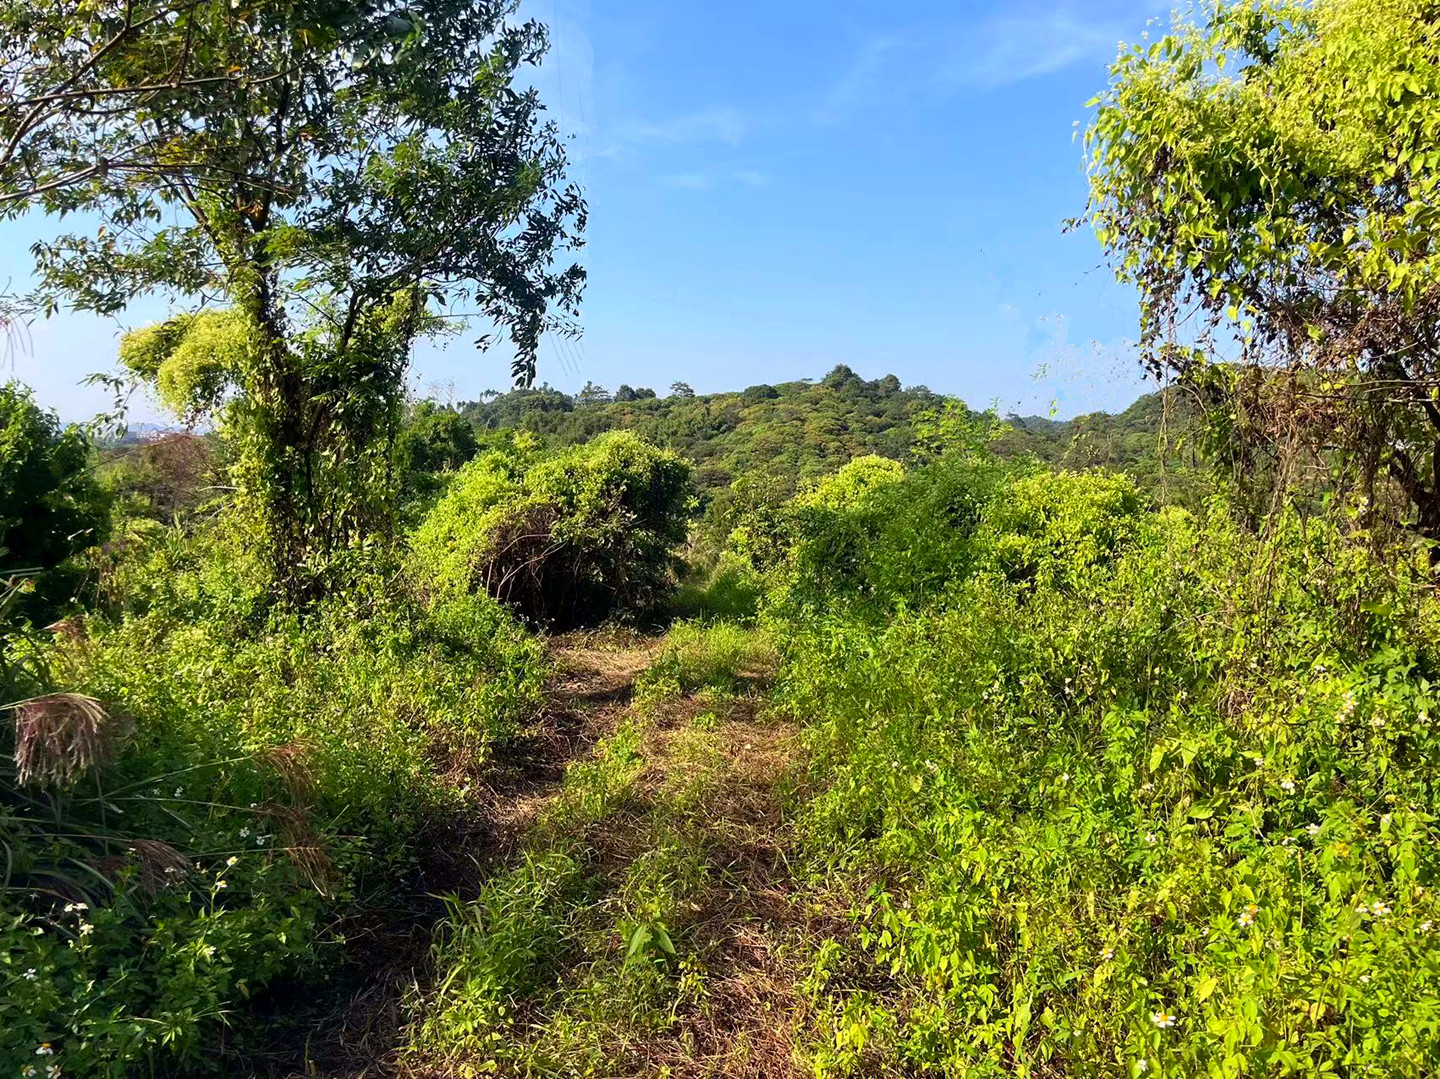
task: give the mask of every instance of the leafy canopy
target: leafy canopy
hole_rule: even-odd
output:
[[[201,0],[177,7],[166,0],[61,6],[26,0],[0,8],[0,36],[10,87],[0,126],[15,149],[0,165],[0,213],[85,211],[98,226],[35,245],[42,304],[110,313],[142,293],[160,291],[205,305],[127,341],[126,362],[188,420],[223,406],[223,427],[237,445],[235,483],[256,515],[277,584],[290,598],[305,599],[334,551],[387,524],[390,444],[399,421],[411,344],[466,317],[479,316],[512,339],[517,380],[529,383],[541,334],[570,329],[585,271],[555,260],[578,242],[586,211],[579,189],[565,181],[565,147],[523,72],[545,54],[548,35],[539,23],[511,21],[517,0]]]
[[[1397,482],[1422,534],[1440,537],[1440,504],[1434,460],[1440,448],[1440,103],[1440,12],[1424,0],[1265,0],[1210,5],[1203,23],[1178,23],[1170,34],[1121,54],[1088,133],[1092,192],[1089,217],[1122,278],[1138,284],[1142,297],[1142,337],[1150,365],[1205,380],[1205,353],[1231,332],[1238,335],[1246,363],[1289,369],[1294,378],[1255,382],[1270,438],[1294,426],[1308,432],[1314,449],[1355,449],[1366,481],[1387,473]]]

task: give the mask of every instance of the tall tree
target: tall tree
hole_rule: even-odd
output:
[[[1141,290],[1143,341],[1149,363],[1204,387],[1222,389],[1223,416],[1276,443],[1294,436],[1319,459],[1357,463],[1360,482],[1384,495],[1387,475],[1401,494],[1406,523],[1431,540],[1440,539],[1440,8],[1428,0],[1248,0],[1213,4],[1203,23],[1180,23],[1160,39],[1121,54],[1088,133],[1092,194],[1088,216],[1122,276]],[[1233,338],[1244,369],[1217,369],[1209,360]]]
[[[88,210],[100,223],[92,233],[64,235],[35,247],[44,303],[112,313],[140,294],[158,290],[191,298],[208,309],[164,324],[128,349],[139,373],[162,378],[197,411],[226,402],[226,418],[241,447],[238,480],[261,524],[279,585],[294,599],[313,591],[314,577],[300,572],[375,522],[374,476],[388,463],[412,342],[448,327],[456,308],[509,332],[517,382],[530,384],[541,334],[571,331],[585,274],[578,265],[557,266],[557,256],[579,244],[585,217],[584,197],[565,179],[566,151],[523,72],[547,51],[544,27],[511,19],[519,0],[65,0],[20,0],[0,7],[6,92],[0,131],[15,146],[0,164],[3,212]],[[36,102],[55,122],[34,122]]]

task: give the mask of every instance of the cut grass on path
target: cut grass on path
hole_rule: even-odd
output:
[[[729,626],[717,633],[684,627],[667,644],[605,635],[556,639],[555,714],[575,716],[596,740],[587,755],[574,757],[557,784],[517,792],[496,816],[510,828],[504,863],[472,900],[454,900],[434,942],[434,981],[412,1001],[411,1045],[398,1064],[402,1074],[421,1076],[519,1075],[784,1077],[803,1074],[793,1047],[794,1023],[805,1010],[798,989],[822,915],[790,880],[785,829],[799,756],[795,729],[762,708],[768,649]]]

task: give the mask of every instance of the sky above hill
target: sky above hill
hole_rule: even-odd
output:
[[[1134,292],[1115,283],[1089,231],[1064,232],[1064,220],[1083,211],[1087,190],[1076,124],[1087,120],[1084,102],[1104,86],[1119,40],[1135,41],[1164,6],[1119,0],[1080,3],[929,0],[527,0],[525,11],[552,26],[553,52],[536,81],[573,150],[574,174],[587,188],[591,222],[582,259],[590,273],[579,341],[546,341],[540,378],[568,391],[593,382],[664,388],[679,378],[701,392],[822,375],[835,363],[960,395],[973,405],[1064,415],[1127,404],[1142,388],[1132,347],[1137,321]],[[66,314],[33,326],[6,364],[66,419],[82,419],[108,403],[103,392],[76,386],[84,374],[112,368],[119,330],[165,315],[164,303],[147,300],[116,321]],[[508,355],[472,349],[473,334],[416,350],[416,389],[461,400],[507,385]],[[29,244],[52,227],[34,219],[0,226],[0,284],[24,285]],[[140,403],[135,418],[156,419],[154,407]]]

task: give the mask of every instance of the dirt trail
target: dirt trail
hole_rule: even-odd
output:
[[[577,924],[604,923],[635,868],[664,844],[678,842],[698,853],[704,868],[671,924],[691,970],[703,977],[703,994],[673,1001],[667,1021],[638,1030],[601,1023],[589,1043],[606,1061],[598,1075],[782,1079],[809,1073],[798,1065],[792,1036],[805,1005],[798,992],[809,940],[845,931],[831,911],[820,911],[791,879],[783,835],[798,741],[793,726],[762,714],[763,677],[748,677],[740,694],[689,694],[634,708],[635,684],[663,646],[663,639],[612,630],[557,636],[549,641],[553,668],[542,709],[524,731],[468,777],[467,811],[417,842],[420,865],[404,909],[379,913],[344,930],[364,969],[341,1006],[311,1025],[302,1069],[271,1070],[271,1074],[346,1077],[452,1075],[451,1062],[400,1058],[415,987],[430,983],[432,934],[447,912],[437,895],[471,898],[528,843],[546,840],[534,826],[563,792],[569,763],[591,758],[598,744],[628,719],[643,731],[643,768],[624,803],[588,834],[596,886],[605,897],[592,908],[576,908]],[[596,953],[593,934],[585,960],[560,973],[558,985],[569,990],[618,965],[625,946],[618,936]],[[529,1013],[514,1035],[535,1047],[547,1042],[551,1022],[587,1024],[583,1014],[550,1012],[548,1007]]]
[[[554,668],[545,690],[545,707],[524,734],[495,756],[485,778],[481,802],[499,854],[509,853],[530,822],[558,795],[568,763],[584,757],[597,741],[613,731],[629,707],[637,678],[649,667],[663,639],[619,630],[568,633],[550,639],[550,652]]]
[[[412,841],[418,863],[398,907],[362,910],[339,927],[352,960],[339,975],[339,1000],[297,1002],[292,1035],[270,1052],[246,1062],[257,1074],[277,1076],[321,1076],[348,1079],[394,1075],[407,1017],[404,1003],[415,985],[427,982],[433,928],[447,914],[441,895],[474,896],[497,867],[503,866],[531,821],[560,791],[566,767],[612,730],[628,709],[636,679],[649,665],[662,639],[616,630],[562,634],[549,639],[552,669],[541,709],[523,731],[479,767],[469,765],[453,780],[470,788],[464,813],[434,824]]]

